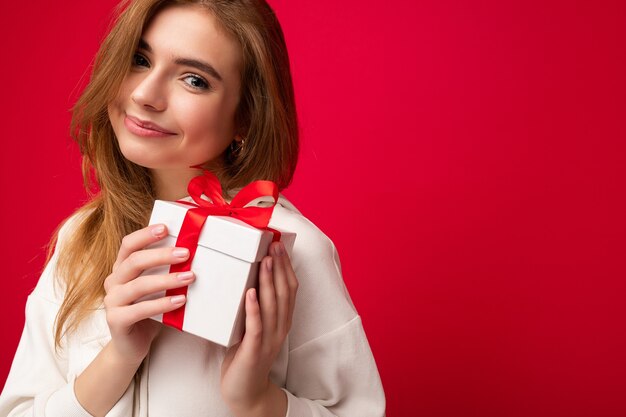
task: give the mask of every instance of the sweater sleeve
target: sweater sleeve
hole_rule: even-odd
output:
[[[381,417],[385,415],[385,397],[378,370],[361,321],[344,284],[338,253],[332,241],[303,216],[289,216],[289,220],[282,225],[287,230],[296,231],[297,235],[291,259],[299,284],[292,326],[289,337],[289,354],[286,383],[284,389],[288,399],[287,417]]]
[[[380,417],[385,415],[385,398],[379,375],[359,317],[357,316],[341,328],[324,335],[299,347],[290,353],[290,363],[288,373],[288,382],[289,390],[285,389],[288,399],[287,417],[328,417],[332,416],[343,417]]]
[[[46,267],[34,291],[29,295],[26,305],[26,320],[22,335],[3,391],[0,397],[0,416],[16,417],[20,416],[39,417],[90,417],[76,399],[73,388],[74,378],[67,378],[68,362],[62,347],[55,351],[54,342],[54,322],[59,305],[54,298],[53,270],[56,264],[56,255],[54,255]]]
[[[90,340],[102,335],[101,330],[108,333],[108,327],[94,326],[95,333],[88,333],[88,337],[75,339],[63,336],[60,347],[55,347],[54,336],[55,320],[64,296],[64,284],[55,276],[58,254],[62,251],[65,239],[81,219],[81,214],[74,214],[60,230],[55,252],[46,266],[35,288],[26,301],[25,324],[4,389],[0,395],[0,417],[92,417],[78,402],[74,390],[74,380],[101,350],[100,339]],[[123,396],[107,414],[107,417],[126,417],[132,414],[134,382],[133,381]],[[73,356],[69,353],[72,345],[75,353],[78,345],[82,353]],[[91,326],[93,322],[86,326],[92,330]]]

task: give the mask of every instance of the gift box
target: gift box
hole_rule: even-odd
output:
[[[256,228],[236,218],[227,216],[209,215],[206,219],[199,235],[197,248],[190,267],[197,279],[187,287],[187,302],[181,307],[184,311],[181,330],[201,337],[226,347],[230,347],[241,340],[245,326],[245,292],[252,287],[258,287],[258,274],[260,262],[268,252],[268,248],[274,237],[274,233],[268,230]],[[150,220],[150,225],[161,223],[166,225],[169,235],[150,247],[174,247],[187,212],[191,208],[188,204],[156,200]],[[291,254],[296,235],[286,231],[278,231],[288,254]],[[169,274],[170,265],[145,270],[142,275]],[[166,292],[160,292],[146,298],[158,298],[164,296]],[[163,323],[163,315],[151,317]]]

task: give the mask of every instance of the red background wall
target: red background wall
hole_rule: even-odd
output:
[[[273,1],[283,25],[292,57],[304,146],[297,175],[287,195],[337,243],[343,264],[345,280],[363,320],[386,389],[389,416],[626,416],[626,219],[626,120],[626,4],[622,1],[398,1],[389,3],[324,0],[313,2]],[[50,2],[39,1],[4,4],[0,24],[2,96],[0,174],[3,286],[0,380],[4,381],[23,326],[23,307],[45,258],[43,248],[56,225],[83,201],[77,151],[68,138],[69,113],[107,23],[114,0]]]

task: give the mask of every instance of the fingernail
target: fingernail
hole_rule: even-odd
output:
[[[273,261],[271,257],[268,257],[268,258],[265,265],[268,271],[271,272],[272,270],[273,264],[272,266]]]
[[[172,304],[180,304],[184,303],[185,299],[185,295],[179,295],[175,296],[172,296],[170,300]]]
[[[253,290],[249,292],[249,296],[250,300],[255,302],[257,300],[256,295],[256,289],[251,289]]]
[[[185,271],[187,272],[182,272],[176,275],[176,278],[181,281],[184,281],[192,279],[194,277],[194,273],[191,271]]]
[[[189,250],[185,248],[177,248],[172,251],[172,255],[175,257],[182,258],[186,258],[189,254]]]
[[[284,253],[284,246],[283,248],[282,242],[278,242],[274,247],[275,254],[278,256],[282,256]]]
[[[165,230],[165,226],[163,225],[158,225],[154,227],[153,226],[151,233],[152,231],[153,236],[157,237],[161,236],[164,232]]]

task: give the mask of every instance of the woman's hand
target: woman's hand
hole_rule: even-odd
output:
[[[255,289],[248,289],[245,299],[246,319],[246,328],[243,340],[229,349],[222,364],[221,377],[221,391],[223,399],[236,415],[268,415],[277,416],[286,412],[286,395],[269,380],[269,374],[272,366],[291,327],[298,283],[287,254],[281,242],[274,242],[270,248],[270,256],[266,256],[261,263],[259,275],[260,306],[257,300]]]
[[[138,366],[148,353],[150,346],[160,327],[159,323],[146,318],[173,310],[183,305],[186,301],[185,296],[163,297],[151,300],[137,301],[148,295],[173,288],[189,285],[195,278],[192,272],[173,274],[139,276],[143,271],[153,267],[184,262],[190,256],[186,248],[161,248],[145,249],[145,247],[158,241],[167,236],[166,226],[160,224],[146,227],[124,237],[112,273],[104,281],[106,316],[111,335],[110,345],[117,357],[122,359],[130,365]]]
[[[130,234],[124,237],[112,272],[104,281],[106,317],[112,338],[96,357],[76,379],[74,385],[74,390],[77,400],[90,415],[103,416],[107,414],[127,389],[137,369],[146,355],[159,328],[159,324],[152,320],[145,320],[151,316],[173,310],[184,304],[185,297],[163,297],[151,300],[137,301],[145,296],[172,288],[185,286],[194,281],[193,274],[175,274],[139,276],[144,270],[153,267],[184,262],[189,256],[187,249],[175,248],[163,248],[143,249],[149,245],[159,241],[167,235],[165,225],[153,225]]]

